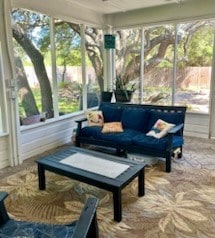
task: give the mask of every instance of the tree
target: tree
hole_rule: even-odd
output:
[[[26,75],[24,71],[24,68],[21,60],[19,56],[15,58],[16,72],[18,84],[19,98],[20,96],[21,103],[24,109],[25,113],[27,117],[30,116],[39,114],[39,111],[37,107],[36,102],[28,82]]]
[[[81,40],[79,35],[71,28],[69,27],[67,23],[55,19],[55,41],[56,57],[58,67],[59,65],[64,67],[62,75],[62,82],[66,81],[65,80],[65,76],[67,68],[67,66],[71,65],[72,66],[81,66],[81,49],[80,45]]]
[[[28,13],[28,15],[25,11],[21,11],[21,12],[18,10],[13,12],[15,16],[20,16],[15,20],[20,21],[20,22],[13,25],[13,36],[14,38],[19,44],[27,54],[31,60],[35,70],[38,80],[40,84],[41,96],[42,111],[46,113],[48,118],[53,117],[53,107],[52,92],[51,87],[44,63],[44,58],[40,51],[39,51],[33,43],[28,34],[28,30],[26,33],[23,29],[24,28],[27,29],[27,26],[22,25],[21,23],[20,19],[23,19],[23,23],[25,18],[30,19],[34,19],[32,20],[39,23],[35,24],[35,26],[37,26],[42,23],[43,23],[43,21],[33,14]],[[34,114],[33,115],[38,113],[38,109],[32,112],[33,108],[33,104],[31,109],[24,104],[24,107],[27,115],[32,114]],[[22,12],[25,12],[24,16],[21,15]],[[31,98],[32,96],[34,94],[31,94]],[[21,24],[23,28],[21,28]],[[37,39],[38,41],[39,43],[39,39]],[[31,100],[33,102],[32,97]]]
[[[40,84],[42,100],[42,110],[52,114],[53,110],[53,106],[51,89],[44,63],[44,55],[48,50],[50,45],[49,38],[48,17],[44,15],[30,12],[23,10],[14,10],[13,15],[15,20],[15,24],[13,28],[13,35],[16,40],[25,51],[31,60],[33,64]],[[169,48],[174,46],[175,42],[175,36],[174,25],[166,25],[162,26],[155,26],[147,28],[144,30],[145,42],[144,54],[145,58],[144,65],[145,73],[149,72],[156,67],[166,64],[171,61],[171,56],[169,52]],[[128,80],[138,79],[140,67],[140,49],[141,31],[138,29],[116,31],[119,41],[119,45],[116,50],[116,64],[118,72]],[[79,64],[82,57],[74,52],[79,47],[77,43],[80,39],[81,32],[80,25],[74,23],[57,20],[55,22],[57,32],[56,36],[63,38],[56,46],[59,61],[65,66],[74,60]],[[85,33],[86,49],[89,60],[95,71],[101,91],[104,85],[103,78],[103,31],[92,27],[85,27]],[[185,64],[189,65],[187,56],[198,54],[192,50],[192,47],[187,48],[192,39],[197,39],[192,41],[192,45],[201,38],[195,33],[205,26],[205,24],[209,24],[207,21],[203,22],[198,21],[179,25],[178,34],[177,38],[179,47],[179,61]],[[205,47],[205,57],[211,53],[208,49],[208,45],[204,44],[204,39],[202,39],[202,47]],[[200,54],[198,58],[190,57],[193,65],[196,60],[202,61]],[[34,38],[34,32],[40,33]],[[75,44],[77,44],[77,48],[75,49]]]
[[[103,46],[104,48],[103,39],[103,31],[95,28],[90,27],[86,27],[85,30],[85,37],[86,43],[85,48],[86,46],[87,55],[95,71],[99,86],[102,92],[104,86],[103,77]],[[80,37],[81,34],[81,30],[80,25],[69,22],[67,22],[67,23],[71,29],[76,32]]]

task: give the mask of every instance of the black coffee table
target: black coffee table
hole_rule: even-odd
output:
[[[69,146],[64,149],[47,156],[43,157],[36,161],[38,165],[39,189],[44,191],[46,182],[45,181],[45,170],[47,170],[55,173],[61,175],[95,186],[113,193],[114,220],[120,222],[122,218],[122,213],[121,192],[123,188],[127,185],[136,177],[138,177],[138,195],[143,197],[144,193],[144,172],[145,164],[138,162],[102,153],[75,147]],[[129,168],[127,169],[118,176],[114,178],[107,177],[96,173],[91,172],[64,164],[60,162],[62,160],[76,153],[80,153],[87,156],[89,155],[94,156],[98,159],[104,159],[110,161],[112,161],[129,166]]]

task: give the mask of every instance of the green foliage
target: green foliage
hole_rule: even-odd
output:
[[[191,39],[188,46],[188,51],[189,65],[192,66],[211,66],[211,62],[213,54],[213,49],[212,45],[213,45],[214,32],[214,28],[205,26],[207,27],[201,28],[200,29],[192,35]]]
[[[65,90],[69,88],[71,91],[71,87],[72,88],[77,91],[74,91],[69,94],[71,96],[69,97],[65,97],[62,95],[59,96],[59,100],[58,105],[59,111],[61,115],[77,111],[79,110],[79,99],[80,89],[80,85],[79,85],[75,83],[60,83],[59,88],[63,89]],[[41,98],[40,91],[38,88],[33,88],[32,91],[34,95],[37,106],[40,112],[42,112]],[[25,118],[26,116],[24,109],[21,103],[19,103],[19,113],[20,117]],[[77,94],[77,92],[79,92],[77,97],[74,98],[73,94]]]
[[[181,39],[180,43],[177,48],[178,52],[178,65],[179,67],[192,66],[211,66],[212,56],[213,58],[214,31],[213,22],[211,21],[207,21],[203,22],[197,22],[188,24],[183,24],[179,25],[179,31],[181,31]],[[196,23],[196,27],[197,26],[195,31],[192,29]],[[187,25],[187,28],[185,28],[186,26]]]
[[[71,82],[70,81],[67,81],[63,82],[59,82],[58,84],[58,88],[64,90],[69,89],[71,91],[81,91],[82,87],[83,86],[79,83],[75,81]]]
[[[158,91],[157,89],[157,85],[155,86],[145,86],[144,88],[144,92],[149,93],[150,93],[150,94],[155,92]],[[162,86],[163,87],[159,87],[159,93],[160,92],[165,93],[169,93],[170,94],[172,90],[170,87],[166,87]]]
[[[66,48],[59,50],[56,52],[57,58],[57,65],[60,66],[65,66],[63,65],[70,66],[81,66],[81,53],[80,49],[71,49],[63,50]]]
[[[32,92],[34,96],[38,110],[41,112],[42,112],[41,96],[40,89],[41,88],[36,87],[38,88],[32,88]],[[26,117],[25,111],[23,106],[19,101],[19,113],[20,117],[24,117],[22,118]]]
[[[80,35],[76,32],[65,22],[58,20],[56,20],[55,35],[56,48],[57,64],[63,66],[63,65],[68,66],[68,65],[75,66],[81,66],[81,40]]]

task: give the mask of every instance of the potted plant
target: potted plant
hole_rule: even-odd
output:
[[[98,82],[100,82],[101,90],[101,98],[100,98],[102,102],[111,102],[113,92],[111,91],[113,90],[106,89],[108,90],[104,90],[104,79],[102,75],[99,75],[98,78]]]
[[[102,91],[101,94],[101,101],[104,102],[111,102],[112,97],[112,93],[114,92],[108,91]]]
[[[119,75],[116,77],[115,84],[115,92],[114,90],[116,101],[119,102],[130,102],[132,98],[133,94],[135,90],[135,83],[131,84],[128,75],[127,77],[125,76]]]

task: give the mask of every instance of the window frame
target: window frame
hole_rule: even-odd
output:
[[[0,111],[1,109],[0,113],[1,127],[0,129],[3,129],[0,132],[0,137],[8,134],[7,111],[6,96],[5,79],[4,75],[3,60],[2,52],[1,41],[0,44]],[[15,85],[11,85],[11,86],[13,89]],[[9,93],[13,93],[11,90]],[[9,81],[8,82],[9,84]]]

